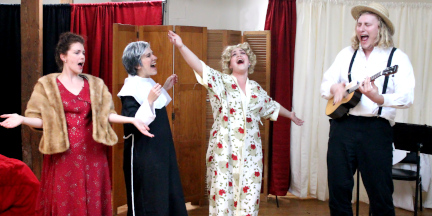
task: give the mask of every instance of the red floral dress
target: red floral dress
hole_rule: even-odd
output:
[[[66,89],[57,78],[57,83],[62,100],[67,124],[70,147],[66,152],[50,155],[44,155],[43,167],[41,179],[41,188],[38,196],[37,209],[37,215],[112,215],[111,198],[111,189],[107,156],[107,146],[96,142],[92,137],[92,117],[90,95],[90,91],[88,81],[84,78],[84,86],[78,95],[74,95]]]

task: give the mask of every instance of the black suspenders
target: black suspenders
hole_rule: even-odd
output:
[[[393,47],[392,51],[391,52],[387,63],[387,67],[390,67],[392,60],[393,55],[397,48]],[[386,92],[387,87],[389,78],[389,76],[385,76],[385,79],[383,87],[382,94],[385,94]],[[383,109],[382,105],[380,108],[379,106],[378,116],[380,116],[382,111],[382,107]]]
[[[354,60],[358,50],[355,50],[355,51],[352,57],[349,67],[348,76],[349,82],[353,81],[351,79],[351,71]]]
[[[349,82],[351,82],[351,71],[354,60],[358,50],[355,50],[355,51],[352,57],[349,68],[348,75]],[[397,48],[394,47],[391,52],[389,56],[388,62],[387,63],[387,67],[390,67],[392,60],[393,55]],[[385,79],[383,87],[382,94],[385,94],[386,92],[387,87],[389,78],[389,76],[386,76]],[[378,116],[380,116],[382,111],[382,107],[379,107],[378,114]]]

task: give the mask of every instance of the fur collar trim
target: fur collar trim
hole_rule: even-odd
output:
[[[54,73],[45,76],[39,79],[35,86],[31,97],[27,105],[25,116],[29,117],[40,118],[43,120],[43,135],[38,149],[44,154],[52,154],[64,152],[70,147],[64,110],[56,80],[60,73]],[[103,81],[99,78],[86,74],[79,75],[88,80],[90,88],[90,95],[92,111],[92,116],[93,132],[92,136],[95,141],[101,143],[108,145],[112,145],[116,144],[118,140],[117,136],[108,121],[108,117],[111,113],[115,113],[112,97]]]

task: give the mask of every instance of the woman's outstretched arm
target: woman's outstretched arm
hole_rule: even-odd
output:
[[[122,115],[114,114],[113,113],[109,115],[108,119],[110,123],[118,123],[125,124],[129,123],[134,125],[141,133],[149,137],[154,137],[154,135],[148,132],[149,128],[143,121],[137,118],[121,116]]]
[[[42,119],[38,118],[26,117],[13,113],[15,114],[4,114],[0,116],[0,118],[5,118],[7,119],[0,123],[0,126],[2,126],[6,128],[14,128],[22,124],[35,128],[41,128],[43,127],[43,123]]]
[[[182,39],[178,35],[171,31],[168,32],[168,37],[171,43],[175,45],[179,50],[185,60],[190,67],[202,77],[203,68],[199,58],[190,50],[183,44]]]
[[[299,126],[303,125],[304,121],[299,118],[295,115],[295,112],[291,112],[287,110],[287,109],[282,106],[280,106],[279,115],[280,116],[281,116],[291,119],[295,124]]]

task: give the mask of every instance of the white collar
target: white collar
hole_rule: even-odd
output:
[[[156,83],[152,78],[143,78],[139,76],[135,75],[136,76],[129,75],[125,80],[122,88],[117,95],[118,97],[125,96],[130,96],[134,97],[137,102],[141,105],[146,102],[149,94],[150,90]],[[158,98],[153,104],[155,109],[160,109],[169,104],[171,100],[171,98],[167,92],[163,87],[161,93],[161,94]]]

